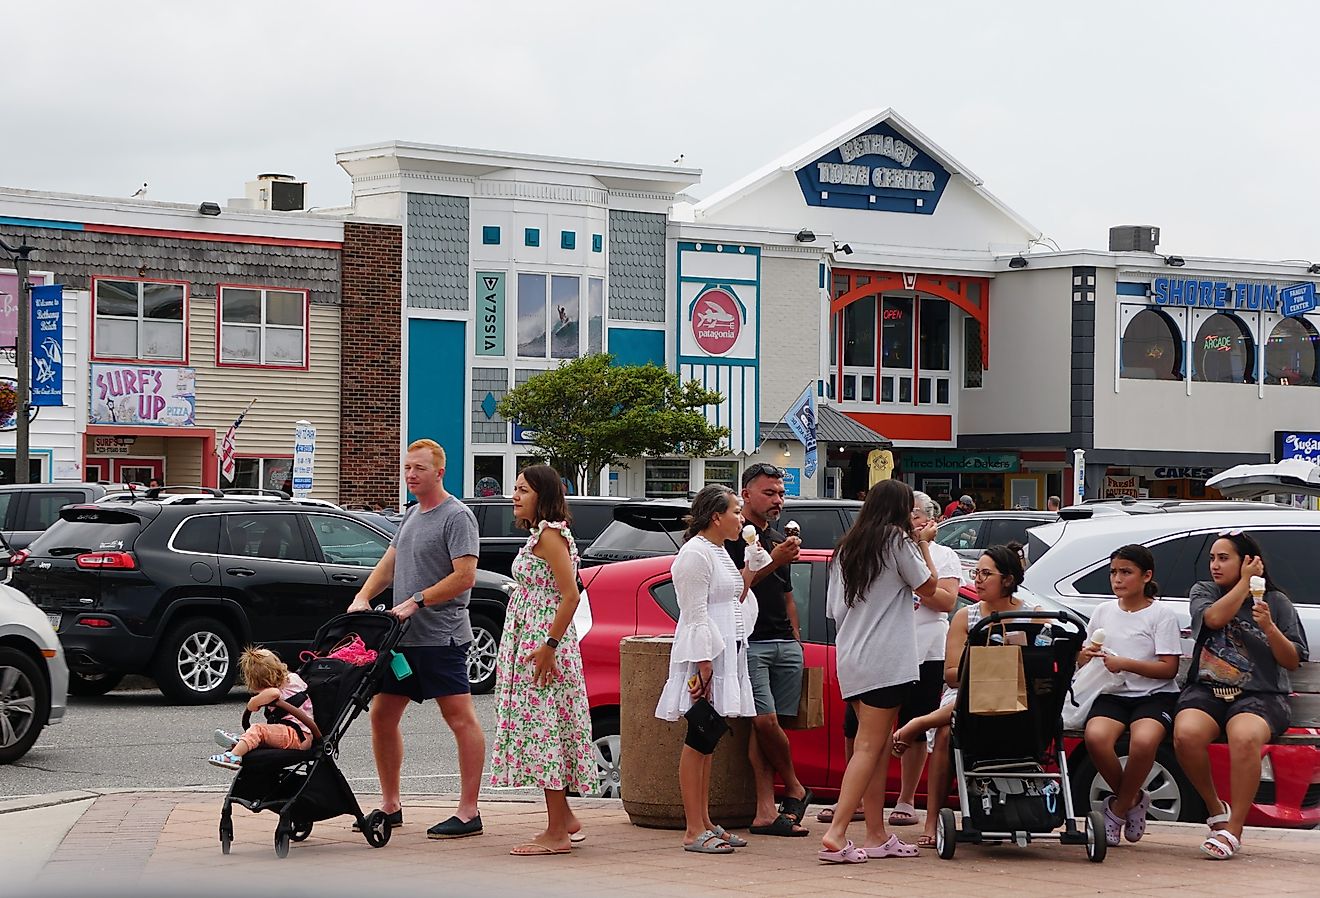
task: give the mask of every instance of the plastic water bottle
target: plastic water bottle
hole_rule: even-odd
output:
[[[1052,645],[1053,640],[1052,633],[1052,626],[1046,623],[1041,629],[1035,637],[1034,644],[1037,647],[1046,647]]]

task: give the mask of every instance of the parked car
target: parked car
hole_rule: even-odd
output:
[[[1016,542],[1025,546],[1027,542],[1027,531],[1031,528],[1058,520],[1057,512],[1018,510],[977,512],[948,519],[939,524],[936,541],[940,544],[952,549],[965,561],[975,561],[986,548],[993,545]]]
[[[25,548],[57,519],[61,508],[69,504],[95,502],[107,493],[106,485],[94,483],[60,483],[9,484],[0,486],[0,532],[9,548],[14,551]]]
[[[11,582],[52,618],[71,668],[70,689],[76,694],[104,694],[127,673],[151,674],[164,694],[180,704],[219,702],[236,680],[238,651],[247,643],[262,643],[293,663],[325,620],[346,608],[371,569],[388,548],[389,533],[342,510],[304,504],[192,496],[165,502],[151,500],[66,507],[55,524],[16,559]],[[469,607],[475,635],[468,676],[477,692],[493,689],[495,656],[512,580],[480,570]],[[392,601],[388,589],[381,601]]]
[[[678,551],[686,525],[683,520],[690,512],[690,504],[673,500],[631,500],[617,504],[612,511],[614,519],[587,551],[581,553],[582,565],[586,567],[618,561],[672,555]],[[856,517],[862,502],[853,500],[810,499],[786,498],[777,527],[794,520],[800,525],[803,548],[831,550]]]
[[[603,795],[618,797],[621,780],[621,758],[637,756],[636,749],[622,755],[620,740],[619,641],[628,636],[672,633],[678,617],[677,600],[670,574],[670,556],[622,562],[590,569],[583,576],[592,598],[593,627],[581,646]],[[805,665],[824,668],[825,726],[809,731],[788,731],[796,772],[803,783],[824,799],[836,798],[845,765],[841,734],[844,706],[837,681],[833,642],[835,629],[824,613],[829,551],[805,549],[791,571],[803,636]],[[1320,798],[1314,788],[1296,787],[1320,779],[1320,749],[1303,746],[1269,746],[1267,752],[1281,751],[1289,760],[1286,773],[1276,767],[1272,775],[1289,786],[1277,794],[1299,797],[1300,806],[1276,804],[1273,779],[1263,785],[1248,819],[1253,825],[1308,826],[1320,825]],[[1145,787],[1154,795],[1153,818],[1203,821],[1205,813],[1198,796],[1179,769],[1170,744],[1165,743]],[[1076,801],[1098,808],[1109,793],[1079,739],[1066,742]],[[1226,745],[1211,747],[1211,767],[1223,794],[1227,794],[1229,764]],[[890,800],[896,799],[902,777],[899,763],[894,759],[889,765],[887,790]],[[1019,595],[1052,611],[1065,607],[1047,596],[1031,595],[1025,588]],[[975,591],[965,586],[959,593],[963,604],[975,600]],[[925,776],[917,788],[918,807],[925,803]]]
[[[35,743],[44,727],[60,723],[65,715],[68,674],[63,650],[47,615],[34,606],[22,592],[0,584],[0,764],[12,763],[23,757]]]
[[[477,516],[481,544],[479,567],[508,576],[511,572],[511,566],[518,552],[527,541],[528,531],[515,525],[511,498],[502,496],[467,498],[462,500]],[[630,500],[617,498],[569,496],[567,500],[572,520],[572,531],[576,545],[580,554],[587,550],[613,520],[612,511],[617,505]]]
[[[1111,597],[1108,572],[1110,554],[1121,545],[1137,542],[1150,548],[1156,560],[1155,578],[1160,587],[1161,599],[1176,608],[1185,627],[1191,623],[1187,599],[1193,583],[1209,579],[1208,551],[1220,532],[1229,527],[1246,531],[1260,542],[1273,579],[1293,600],[1312,646],[1320,645],[1320,534],[1320,513],[1288,506],[1231,501],[1193,503],[1129,505],[1143,510],[1128,514],[1107,514],[1087,519],[1061,518],[1059,522],[1032,529],[1027,547],[1031,562],[1023,583],[1034,592],[1054,599],[1088,617],[1097,603]]]

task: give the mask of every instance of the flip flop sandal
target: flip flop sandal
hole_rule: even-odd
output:
[[[232,770],[239,770],[241,767],[241,757],[236,755],[229,751],[225,751],[208,757],[208,763],[221,768]]]
[[[902,842],[897,835],[892,835],[883,845],[867,847],[863,849],[866,856],[872,859],[877,859],[895,857],[917,857],[919,853],[917,846]]]
[[[889,826],[905,826],[916,825],[919,821],[914,808],[897,805],[890,814],[887,821]]]
[[[1215,824],[1227,824],[1231,817],[1231,808],[1229,804],[1221,799],[1224,811],[1218,815],[1207,817],[1206,823],[1212,833],[1219,831],[1214,829]]]
[[[732,848],[742,848],[748,846],[748,841],[734,834],[728,832],[724,827],[716,825],[712,831],[719,837],[729,844]]]
[[[855,846],[850,839],[842,849],[835,851],[824,849],[820,850],[818,854],[819,861],[831,864],[858,864],[867,862],[868,856],[866,851]]]
[[[1227,830],[1216,830],[1201,843],[1200,850],[1211,859],[1221,861],[1230,859],[1242,848],[1240,839]]]
[[[688,852],[708,854],[732,854],[734,850],[730,844],[713,831],[707,830],[701,833],[692,843],[683,845],[683,850]]]
[[[828,807],[821,810],[816,816],[817,821],[823,823],[832,823],[834,816],[834,807]],[[864,821],[865,817],[863,811],[859,809],[855,811],[852,817],[852,822]]]
[[[534,857],[560,855],[571,854],[571,848],[554,848],[534,842],[517,845],[508,853],[513,856],[526,857]]]
[[[586,840],[586,834],[580,830],[577,832],[570,834],[570,840],[573,845],[584,843]]]
[[[1142,838],[1146,830],[1148,810],[1151,804],[1151,796],[1149,792],[1143,790],[1138,801],[1129,811],[1126,815],[1124,835],[1127,841],[1135,843]]]
[[[771,825],[756,825],[749,827],[749,832],[755,835],[764,835],[786,837],[804,837],[810,834],[807,830],[798,826],[793,819],[785,814],[780,814]]]
[[[808,805],[814,801],[815,797],[811,790],[807,789],[801,798],[785,798],[780,807],[781,814],[790,817],[796,823],[801,823],[805,818]]]
[[[932,835],[923,834],[917,838],[916,844],[919,849],[936,849],[938,845],[937,837]]]
[[[1103,808],[1103,814],[1105,825],[1105,833],[1107,846],[1116,846],[1120,844],[1125,824],[1125,819],[1115,814],[1112,809],[1113,795],[1105,800]]]

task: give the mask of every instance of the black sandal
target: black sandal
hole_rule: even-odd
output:
[[[805,818],[808,805],[814,801],[815,797],[811,790],[807,789],[801,798],[785,798],[781,804],[780,813],[792,818],[796,823],[801,823]]]
[[[749,832],[755,835],[765,835],[783,837],[804,837],[809,835],[809,831],[799,825],[790,817],[781,813],[772,824],[766,825],[754,825],[749,828]]]

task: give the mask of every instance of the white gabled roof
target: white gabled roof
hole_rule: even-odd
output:
[[[695,206],[695,215],[698,220],[754,192],[771,179],[782,173],[792,173],[854,137],[866,132],[881,123],[886,123],[919,145],[920,149],[939,163],[952,174],[960,176],[989,203],[1030,234],[1039,237],[1042,232],[1028,221],[984,188],[982,179],[892,109],[864,111],[838,124],[706,198]]]

